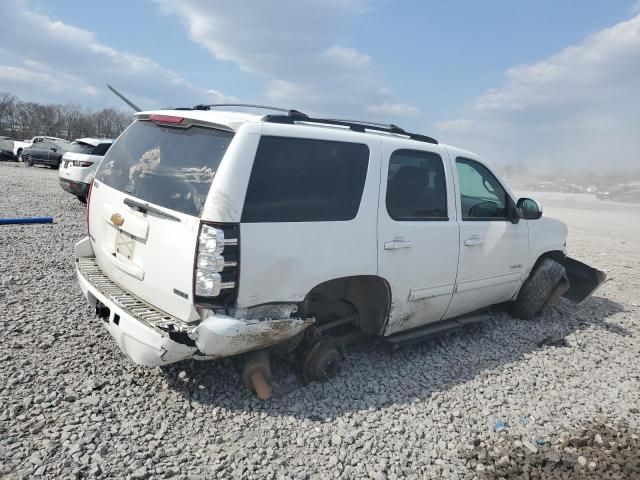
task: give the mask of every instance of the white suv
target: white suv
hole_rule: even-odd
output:
[[[258,351],[246,356],[244,381],[263,398],[268,397],[268,349],[275,348],[300,362],[304,380],[324,379],[334,373],[342,344],[363,335],[382,336],[395,344],[417,341],[487,317],[478,313],[497,303],[511,302],[515,315],[529,319],[562,294],[576,301],[584,300],[604,279],[603,273],[565,256],[567,227],[557,220],[542,217],[541,206],[532,199],[517,199],[480,156],[389,125],[311,118],[297,111],[265,116],[198,107],[193,109],[145,112],[118,138],[100,166],[92,186],[88,212],[89,236],[75,245],[76,266],[81,289],[121,349],[137,364],[151,366],[167,364],[188,358],[211,359]]]
[[[61,187],[66,191],[73,194],[82,202],[86,202],[86,198],[89,188],[102,159],[113,143],[114,139],[88,138],[82,138],[74,141],[71,150],[62,156],[59,172],[59,182]]]

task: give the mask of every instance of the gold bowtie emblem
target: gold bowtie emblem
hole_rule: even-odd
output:
[[[120,227],[122,226],[124,222],[124,218],[118,213],[114,213],[110,218],[111,221],[115,226]]]

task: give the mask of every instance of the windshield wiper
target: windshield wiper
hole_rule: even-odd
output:
[[[157,208],[145,203],[139,202],[129,198],[126,198],[123,200],[124,204],[141,212],[147,214],[145,213],[151,212],[172,220],[176,221],[181,222],[181,219],[177,217],[167,213]]]

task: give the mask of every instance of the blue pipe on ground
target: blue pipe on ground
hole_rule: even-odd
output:
[[[15,224],[34,224],[49,223],[53,223],[53,217],[25,217],[21,218],[0,218],[0,225]]]

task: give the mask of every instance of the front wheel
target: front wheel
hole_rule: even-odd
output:
[[[33,166],[33,163],[31,158],[29,157],[25,157],[24,160],[25,165],[29,167]]]
[[[567,290],[569,285],[566,271],[563,265],[556,261],[550,258],[544,258],[530,275],[521,288],[516,300],[512,305],[511,312],[514,316],[527,320],[531,319],[543,310],[544,307],[556,300]]]

